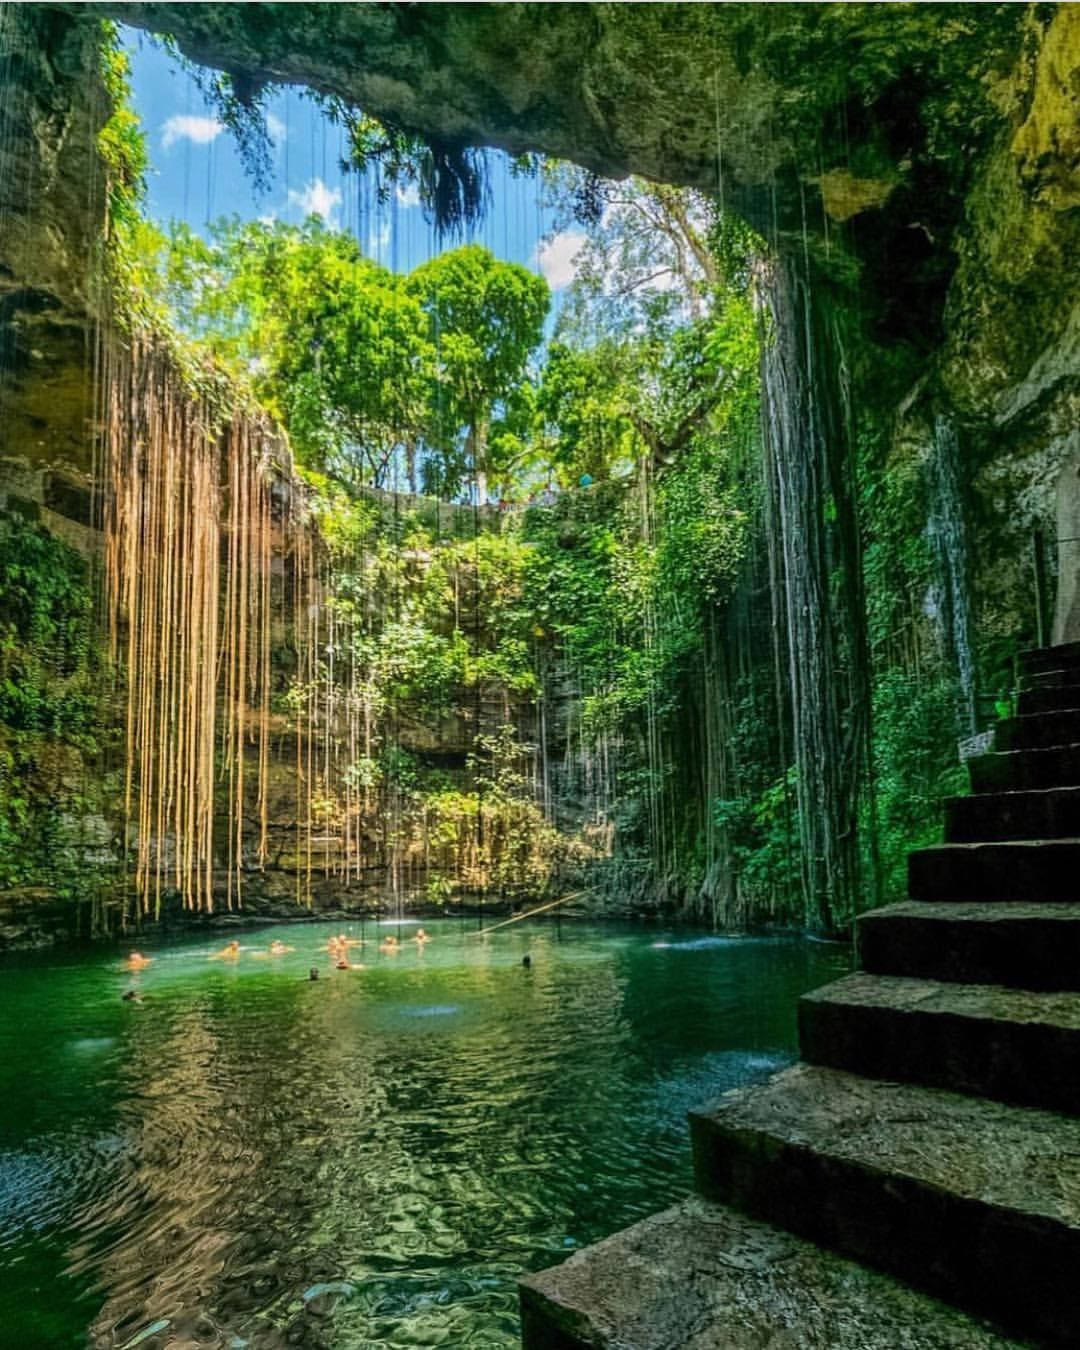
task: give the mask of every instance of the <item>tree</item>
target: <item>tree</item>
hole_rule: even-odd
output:
[[[279,224],[226,222],[214,228],[207,242],[182,226],[173,230],[168,269],[170,301],[181,325],[248,370],[264,403],[283,421],[303,462],[346,479],[380,481],[399,448],[414,445],[425,424],[434,352],[428,338],[428,320],[416,300],[393,273],[364,257],[352,237],[327,229],[313,216],[300,228]]]
[[[554,208],[556,231],[584,227],[584,237],[575,259],[575,280],[565,298],[559,317],[558,336],[580,345],[594,339],[598,332],[628,336],[646,331],[668,333],[689,322],[700,322],[709,314],[724,278],[716,243],[717,214],[714,204],[701,193],[633,178],[616,182],[597,178],[574,166],[556,163],[545,168],[545,193],[548,205]]]
[[[498,405],[509,399],[525,375],[528,358],[540,344],[551,298],[546,282],[519,265],[502,262],[480,245],[469,245],[439,255],[414,270],[405,281],[406,292],[417,300],[428,316],[429,338],[435,349],[437,374],[429,424],[429,439],[449,449],[463,427],[466,431],[466,449],[473,466],[478,500],[486,501],[489,475],[501,473],[506,466],[492,459],[490,434],[492,418]]]

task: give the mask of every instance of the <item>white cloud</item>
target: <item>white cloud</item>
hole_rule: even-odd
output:
[[[317,176],[301,192],[291,188],[288,193],[288,203],[299,207],[304,217],[318,214],[328,225],[333,223],[333,216],[342,201],[342,194],[339,188],[330,188]]]
[[[561,290],[573,281],[576,274],[575,259],[586,242],[586,236],[582,232],[570,230],[562,232],[539,244],[533,255],[533,261],[538,263],[542,273],[553,290]]]
[[[186,115],[173,115],[162,126],[162,147],[168,149],[179,140],[189,140],[196,144],[208,144],[215,140],[224,130],[224,124],[214,117]]]
[[[367,247],[368,256],[377,258],[388,249],[391,241],[391,226],[389,220],[384,220],[371,227],[368,234]]]
[[[420,200],[418,186],[411,182],[404,187],[398,185],[395,190],[397,201],[402,207],[411,208],[419,206]]]
[[[268,112],[265,117],[267,132],[273,144],[281,144],[286,138],[287,131],[284,122],[273,113]]]

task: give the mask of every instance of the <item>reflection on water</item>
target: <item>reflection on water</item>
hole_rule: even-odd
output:
[[[484,940],[448,921],[427,926],[435,940],[422,951],[406,940],[400,955],[380,955],[377,935],[351,957],[366,969],[337,972],[325,950],[328,924],[245,933],[238,962],[207,962],[217,944],[178,943],[154,949],[150,968],[133,977],[113,954],[0,963],[0,1340],[5,1345],[316,1347],[514,1346],[517,1333],[515,1278],[668,1203],[690,1188],[685,1111],[705,1098],[781,1066],[793,1053],[795,996],[845,966],[844,951],[781,940],[722,940],[607,926],[521,926]],[[297,948],[283,958],[261,959],[275,936]],[[142,1003],[120,998],[137,986]]]

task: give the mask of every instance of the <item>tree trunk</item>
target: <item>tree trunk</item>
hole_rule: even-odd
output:
[[[488,496],[488,463],[487,448],[489,429],[489,418],[480,415],[473,422],[470,428],[467,443],[473,465],[477,501],[479,505],[486,505]]]

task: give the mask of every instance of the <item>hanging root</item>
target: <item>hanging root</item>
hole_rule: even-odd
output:
[[[238,411],[223,427],[206,400],[187,392],[168,349],[152,340],[135,337],[125,349],[114,343],[107,362],[105,452],[107,495],[105,554],[110,655],[126,672],[125,842],[134,849],[133,885],[142,912],[159,914],[164,890],[171,883],[189,909],[211,911],[214,903],[217,758],[221,755],[220,777],[226,782],[227,856],[226,902],[230,908],[242,900],[249,750],[254,761],[255,814],[258,826],[254,859],[261,868],[268,854],[273,519],[271,495],[275,460],[283,457],[279,434],[261,414]],[[290,510],[282,528],[307,533],[307,522]]]

